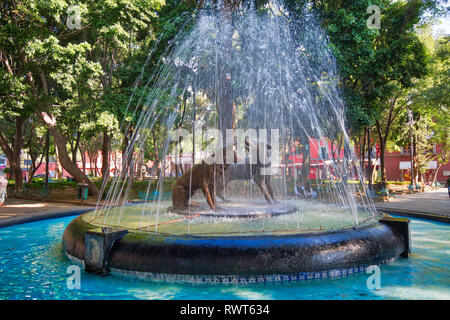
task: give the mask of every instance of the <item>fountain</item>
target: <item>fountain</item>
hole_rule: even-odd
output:
[[[138,79],[137,84],[142,90],[136,90],[130,100],[138,106],[130,112],[137,121],[127,127],[130,137],[123,159],[123,170],[109,185],[102,187],[105,201],[98,204],[96,209],[73,220],[64,232],[63,246],[68,258],[85,265],[86,271],[101,273],[113,272],[152,279],[218,282],[251,282],[292,280],[331,277],[363,271],[367,266],[387,262],[409,254],[409,220],[389,218],[378,213],[366,192],[344,123],[344,106],[338,86],[338,72],[325,35],[312,11],[306,7],[300,19],[293,18],[279,3],[270,2],[263,8],[255,9],[251,1],[235,6],[227,0],[206,5],[193,16],[192,27],[185,27],[175,38],[150,79]],[[158,147],[161,166],[156,183],[149,181],[142,201],[127,201],[132,197],[133,169],[136,159],[149,146],[149,140]],[[174,166],[177,178],[169,177],[167,166]]]

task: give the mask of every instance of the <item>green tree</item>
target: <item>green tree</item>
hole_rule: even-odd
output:
[[[445,36],[435,40],[431,37],[431,30],[429,29],[424,31],[422,37],[423,41],[427,39],[427,47],[430,52],[431,57],[430,70],[429,76],[419,81],[411,91],[412,98],[410,106],[415,112],[428,120],[428,132],[425,138],[431,146],[429,148],[436,147],[437,151],[430,159],[437,160],[437,166],[433,178],[433,183],[436,183],[437,175],[441,167],[447,163],[450,159],[450,111],[449,113],[450,98],[449,94],[450,90],[450,38]]]
[[[313,1],[312,5],[318,11],[324,26],[330,37],[331,47],[336,57],[339,69],[346,104],[347,126],[351,129],[349,133],[356,137],[363,131],[366,138],[369,143],[365,143],[365,147],[370,147],[375,141],[371,135],[375,126],[379,147],[382,176],[382,180],[386,181],[384,153],[391,131],[392,124],[402,111],[408,99],[406,95],[407,90],[414,85],[415,80],[427,74],[427,56],[423,45],[415,33],[415,27],[421,22],[424,15],[427,10],[435,9],[436,3],[432,1],[400,1],[394,2],[381,0],[377,1],[357,0],[359,1]],[[372,5],[377,5],[381,10],[380,29],[371,29],[367,27],[367,19],[371,16],[367,12],[367,8]],[[301,1],[293,1],[291,6],[296,8]]]
[[[0,48],[2,55],[2,79],[6,73],[12,80],[4,86],[6,93],[13,84],[17,90],[26,90],[27,96],[32,102],[32,110],[49,129],[55,142],[60,163],[78,182],[88,182],[91,193],[98,194],[98,188],[89,181],[68,155],[68,141],[80,124],[81,114],[86,109],[98,111],[89,120],[95,122],[99,114],[106,110],[99,110],[100,100],[104,92],[114,81],[114,70],[130,49],[129,45],[134,39],[147,35],[150,30],[150,19],[161,6],[163,2],[158,0],[72,1],[59,0],[43,1],[33,0],[29,1],[9,0],[1,3]],[[109,140],[109,132],[103,130],[105,140]],[[107,125],[103,124],[97,127],[104,129]]]
[[[12,175],[15,180],[15,191],[22,190],[23,180],[20,157],[23,145],[23,138],[26,120],[32,113],[29,89],[24,79],[17,76],[20,72],[13,63],[12,58],[8,52],[0,47],[0,81],[0,146],[7,158],[11,168]],[[2,34],[0,30],[0,39]]]

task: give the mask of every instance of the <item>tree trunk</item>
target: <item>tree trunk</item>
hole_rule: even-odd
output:
[[[81,148],[80,149],[81,158],[82,160],[83,174],[86,175],[86,155],[85,151]]]
[[[380,146],[380,162],[381,178],[383,187],[386,187],[387,181],[386,177],[385,164],[385,150],[387,142],[389,137],[390,131],[390,127],[398,113],[399,108],[396,112],[395,109],[396,103],[401,93],[395,97],[392,101],[390,105],[389,114],[388,119],[387,117],[386,127],[384,131],[384,137],[380,123],[377,119],[376,123],[375,121],[377,130],[379,136]]]
[[[59,158],[59,151],[57,147],[56,150],[56,157],[55,170],[56,178],[58,179],[62,179],[63,175],[63,171],[62,166],[60,163]]]
[[[385,167],[385,148],[384,143],[380,145],[380,164],[381,176],[381,180],[382,182],[386,182],[387,181]]]
[[[366,151],[366,146],[367,128],[366,130],[365,128],[364,133],[361,150],[361,159],[360,157],[361,165],[361,178],[363,185],[366,177],[366,175],[365,159]]]
[[[40,110],[42,108],[38,108],[37,114],[43,121],[48,127],[53,137],[56,146],[58,151],[59,161],[63,168],[74,178],[76,182],[80,183],[84,183],[88,184],[88,187],[91,194],[97,196],[99,193],[97,186],[89,180],[77,166],[72,161],[68,154],[66,143],[66,139],[60,134],[56,128],[56,122],[53,116],[44,111]]]
[[[23,173],[21,167],[20,155],[21,153],[23,138],[22,140],[23,130],[23,125],[26,118],[20,117],[16,117],[16,127],[14,140],[13,161],[14,165],[11,166],[11,168],[14,172],[15,178],[15,191],[21,191],[23,186]]]
[[[367,175],[369,182],[369,189],[372,190],[373,180],[373,173],[371,153],[372,149],[370,134],[370,128],[367,128],[367,140],[368,158],[368,171]]]
[[[94,177],[98,177],[98,169],[97,165],[98,157],[98,153],[97,156],[95,156],[93,160],[94,166]]]
[[[42,164],[45,152],[42,153],[39,162],[38,161],[39,155],[39,151],[35,153],[36,152],[33,152],[31,147],[32,143],[32,140],[36,138],[33,134],[34,132],[32,128],[32,133],[29,140],[28,145],[29,149],[29,153],[31,160],[31,164],[28,169],[28,175],[27,182],[30,182],[33,178],[35,174]],[[43,142],[44,141],[39,141],[37,143],[42,146]]]
[[[125,177],[125,176],[128,171],[129,167],[131,164],[134,151],[134,141],[131,140],[133,136],[133,132],[134,130],[133,126],[130,125],[127,129],[124,135],[124,141],[122,153],[122,176]]]
[[[379,141],[380,149],[379,147],[380,156],[380,160],[381,180],[384,186],[385,183],[386,185],[387,178],[386,180],[385,161],[385,155],[386,141],[383,137],[379,123],[377,121],[377,128],[379,137]],[[387,136],[387,132],[385,135],[385,139]]]
[[[87,150],[87,154],[89,159],[89,163],[90,167],[89,166],[89,171],[88,175],[91,176],[93,176],[93,164],[92,160],[93,156],[91,151]]]
[[[0,145],[6,156],[10,164],[11,172],[11,176],[14,175],[15,183],[15,191],[20,192],[23,187],[23,173],[21,168],[20,157],[22,147],[23,137],[23,125],[25,121],[25,117],[16,117],[15,126],[15,131],[14,140],[12,144],[13,146],[11,149],[7,141],[0,132]]]
[[[175,177],[178,177],[179,175],[179,167],[177,162],[176,161],[174,165],[175,167]]]
[[[143,180],[142,170],[144,163],[144,158],[142,153],[140,151],[137,166],[137,174],[138,180]]]
[[[79,146],[81,134],[77,131],[77,135],[75,145],[72,150],[72,161],[75,165],[76,164],[77,158],[77,152],[79,148]]]
[[[106,131],[103,135],[102,152],[102,177],[103,183],[107,183],[109,181],[110,163],[110,138]]]
[[[228,61],[231,61],[232,51],[232,36],[233,32],[232,27],[232,20],[233,4],[232,0],[224,0],[222,11],[222,19],[220,36],[223,50],[219,63],[219,81],[218,86],[219,92],[217,108],[219,124],[219,129],[224,137],[223,142],[226,143],[226,129],[233,129],[233,112],[232,89],[231,83],[232,79],[231,69],[228,65]]]
[[[349,177],[349,164],[347,158],[348,160],[349,148],[349,141],[348,143],[345,139],[344,142],[344,146],[343,150],[344,154],[343,153],[342,170],[342,180],[345,185],[347,185]]]
[[[438,173],[440,169],[443,165],[444,164],[438,164],[438,165],[433,175],[432,182],[433,186],[434,185],[437,183],[437,179]]]
[[[157,177],[159,177],[161,172],[160,163],[160,161],[157,146],[155,134],[154,130],[152,130],[152,135],[153,143],[155,154],[155,162],[153,167],[155,167],[156,165],[157,171]]]
[[[35,174],[42,164],[44,154],[42,154],[38,164],[35,162],[37,162],[37,158],[32,159],[32,165],[28,171],[28,181],[26,182],[30,182],[33,178]]]
[[[307,136],[306,139],[303,144],[303,163],[301,173],[302,171],[302,183],[305,187],[305,189],[308,185],[310,169],[310,149],[309,140]]]
[[[79,183],[84,183],[88,184],[89,191],[94,195],[98,195],[99,191],[95,184],[90,181],[76,165],[69,156],[66,144],[66,140],[58,131],[56,127],[56,120],[53,115],[45,111],[46,107],[45,102],[39,100],[40,95],[39,90],[35,83],[31,72],[27,72],[26,78],[31,87],[33,93],[36,99],[38,99],[36,115],[40,118],[50,131],[54,139],[57,148],[59,152],[60,162],[64,169]],[[46,77],[44,73],[40,73],[42,92],[48,97],[49,93]],[[25,63],[25,56],[21,56],[21,60]]]

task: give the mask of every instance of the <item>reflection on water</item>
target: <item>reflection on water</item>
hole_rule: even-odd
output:
[[[414,288],[402,286],[390,286],[388,287],[382,288],[379,290],[374,290],[375,294],[391,299],[415,299],[422,300],[426,299],[441,300],[450,300],[450,292],[448,288],[443,288],[436,286],[429,286],[425,288]]]

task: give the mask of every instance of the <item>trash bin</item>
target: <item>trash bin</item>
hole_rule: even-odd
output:
[[[77,186],[78,186],[77,191],[77,195],[78,199],[85,200],[87,200],[88,196],[88,184],[82,183],[78,183]]]

